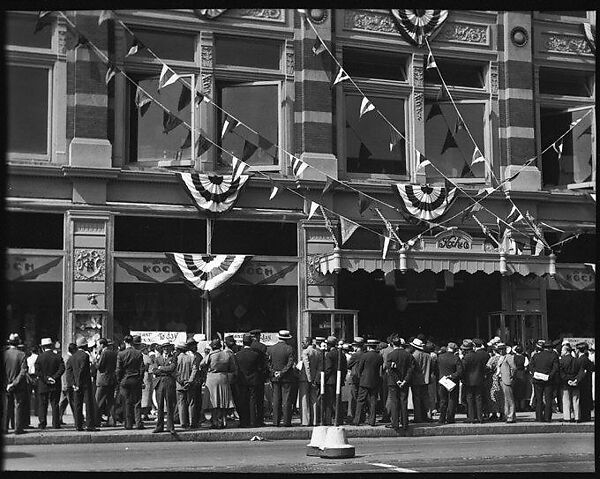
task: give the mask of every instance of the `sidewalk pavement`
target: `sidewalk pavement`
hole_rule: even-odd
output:
[[[177,426],[175,434],[166,433],[153,434],[154,421],[146,421],[144,430],[126,430],[122,427],[102,427],[98,432],[76,431],[69,417],[65,415],[66,425],[61,430],[47,429],[42,431],[37,429],[27,429],[27,434],[17,435],[10,433],[4,436],[5,445],[77,444],[92,443],[168,442],[183,441],[209,442],[228,441],[249,441],[255,436],[267,441],[297,439],[310,440],[313,427],[301,426],[298,417],[292,421],[294,427],[274,427],[270,425],[260,428],[237,428],[237,421],[228,421],[228,429],[211,430],[208,423],[204,422],[199,430],[184,430]],[[376,427],[344,425],[348,438],[391,437],[457,436],[468,435],[523,434],[546,433],[593,433],[595,429],[594,418],[588,423],[564,423],[561,414],[555,414],[552,423],[543,423],[535,422],[535,414],[531,412],[517,413],[517,422],[510,424],[503,422],[485,422],[481,424],[466,423],[466,417],[463,413],[457,415],[455,424],[440,425],[435,423],[410,424],[407,431],[396,432],[379,422]],[[37,426],[37,418],[32,417],[31,426]]]

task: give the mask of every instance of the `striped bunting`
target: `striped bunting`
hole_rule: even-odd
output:
[[[392,185],[392,189],[398,194],[406,210],[415,218],[426,220],[433,220],[443,215],[454,200],[456,192],[456,187],[449,190],[445,187],[434,187],[427,185],[420,185],[402,184],[398,183]]]
[[[223,175],[223,176],[194,173],[186,173],[178,172],[176,175],[184,187],[184,189],[200,212],[217,215],[225,212],[232,208],[238,197],[239,193],[249,178],[249,175],[240,175],[236,178],[231,175]]]
[[[247,255],[220,255],[198,254],[174,253],[165,253],[165,255],[173,264],[182,276],[186,284],[194,288],[209,292],[214,290],[229,280],[251,256]]]
[[[249,165],[243,161],[234,156],[232,159],[232,167],[233,173],[232,175],[234,179],[236,179],[242,176],[246,171],[249,167]]]
[[[299,159],[294,157],[290,155],[291,160],[292,172],[295,176],[299,178],[307,167],[308,167],[308,164]]]
[[[417,46],[421,46],[425,43],[425,39],[434,33],[442,24],[446,19],[448,14],[448,10],[421,10],[399,9],[391,9],[391,12],[396,21],[399,30],[402,36],[410,43]]]

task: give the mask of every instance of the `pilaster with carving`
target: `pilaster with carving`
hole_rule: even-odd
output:
[[[498,94],[498,62],[494,61],[490,63],[490,92],[493,98],[497,98]]]
[[[408,123],[413,125],[413,129],[412,133],[414,140],[414,148],[409,148],[410,168],[409,166],[410,177],[412,182],[419,182],[424,179],[424,169],[418,170],[416,169],[418,159],[416,158],[415,147],[419,151],[424,151],[424,106],[425,102],[424,87],[424,75],[423,56],[420,52],[419,54],[413,54],[412,71],[413,92],[412,99],[412,106],[410,115],[414,115],[413,119]]]
[[[206,45],[204,43],[201,47],[201,65],[203,69],[207,68],[209,69],[213,69],[213,48],[212,44]]]

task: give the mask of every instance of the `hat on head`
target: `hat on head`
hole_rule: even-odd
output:
[[[473,342],[467,339],[464,339],[460,347],[460,349],[464,351],[471,350],[473,349]]]
[[[447,349],[451,349],[454,350],[458,349],[458,345],[457,344],[453,342],[449,342],[447,345]]]
[[[501,341],[500,337],[496,336],[494,338],[490,340],[487,344],[488,346],[492,346],[497,343],[501,342]]]
[[[186,342],[182,340],[178,340],[175,344],[175,348],[180,349],[187,349]]]
[[[198,341],[197,341],[192,337],[193,338],[189,338],[186,342],[186,347],[190,348],[194,348],[198,343]]]
[[[263,332],[259,329],[252,329],[254,330],[250,330],[249,333],[249,334],[253,335],[260,334]]]
[[[253,335],[249,333],[245,333],[243,336],[242,341],[244,343],[248,341],[250,341],[251,342],[253,338]]]
[[[482,340],[478,338],[474,338],[472,342],[473,342],[474,346],[479,347],[483,346],[484,344],[483,340]]]
[[[561,339],[557,339],[552,342],[552,347],[560,347],[561,345],[561,341],[562,343]]]
[[[210,347],[213,349],[217,349],[221,347],[222,345],[220,339],[216,338],[218,339],[213,339],[210,343]]]
[[[584,350],[588,349],[588,344],[585,342],[584,341],[577,343],[575,346],[577,349]]]
[[[332,335],[328,337],[327,338],[326,342],[329,344],[337,344],[337,338],[334,336]]]
[[[365,343],[365,339],[362,337],[354,337],[354,340],[352,344],[358,346],[362,345]]]
[[[373,347],[377,347],[379,343],[380,342],[376,339],[368,339],[366,342],[367,346]]]
[[[86,339],[82,337],[81,337],[76,340],[76,346],[79,348],[83,347],[87,347],[87,343],[88,344]]]
[[[96,345],[96,341],[95,341],[91,339],[87,342],[87,344],[88,348],[92,348]]]
[[[18,334],[19,333],[11,333],[9,336],[8,343],[15,346],[19,344],[20,342],[20,338]]]
[[[132,339],[132,344],[134,344],[138,345],[142,343],[142,341],[141,336],[138,335],[134,335]]]
[[[416,338],[409,344],[412,346],[422,351],[424,346],[422,339]]]
[[[278,335],[278,339],[281,340],[287,340],[292,339],[292,336],[289,330],[279,330]]]
[[[507,349],[507,345],[505,343],[499,342],[495,344],[494,348],[497,350],[505,350]]]
[[[52,346],[53,344],[51,338],[42,338],[40,344],[42,346]]]
[[[544,340],[542,344],[542,347],[545,348],[552,348],[553,346],[552,342],[548,340]]]

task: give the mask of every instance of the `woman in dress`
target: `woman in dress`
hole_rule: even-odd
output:
[[[488,361],[486,367],[491,376],[491,382],[489,392],[489,403],[490,421],[499,420],[503,420],[504,402],[504,397],[501,383],[501,379],[499,367],[499,362],[502,357],[495,345],[493,354]]]
[[[210,342],[211,351],[202,361],[200,364],[201,369],[206,369],[206,387],[207,391],[203,398],[203,411],[211,410],[211,428],[216,429],[226,428],[226,424],[227,410],[234,407],[232,392],[229,378],[236,372],[235,362],[232,354],[222,349],[221,340],[215,339]]]

